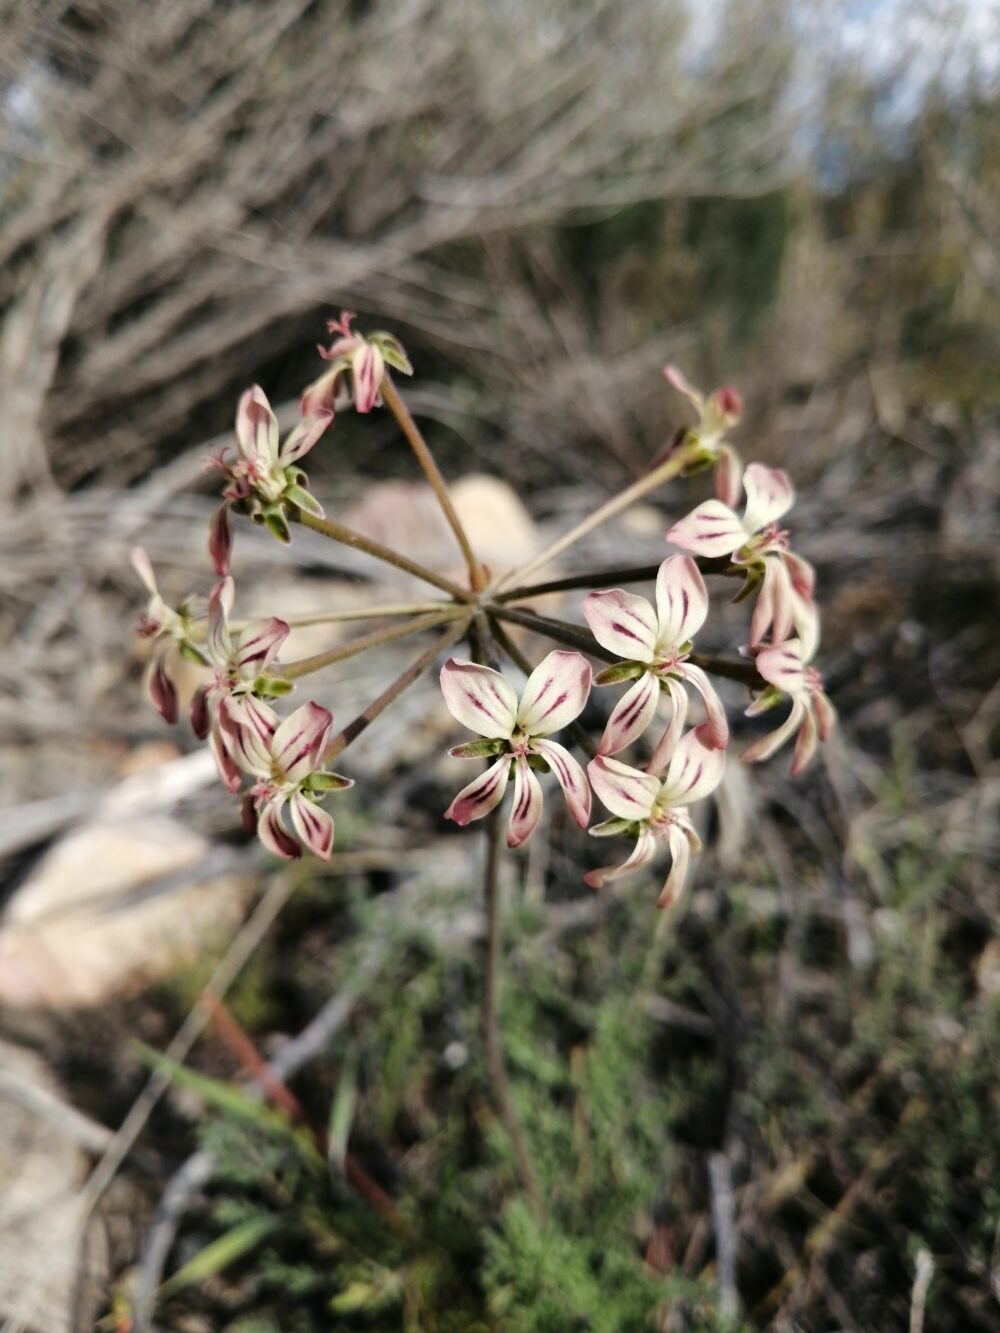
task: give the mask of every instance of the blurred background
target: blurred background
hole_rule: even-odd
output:
[[[1000,1330],[1000,1162],[998,866],[1000,374],[1000,6],[995,2],[464,2],[6,0],[0,7],[0,1123],[0,1327],[7,1331],[424,1329],[631,1330]],[[512,567],[641,471],[688,415],[659,372],[671,360],[704,389],[735,383],[748,408],[734,439],[743,456],[788,468],[795,482],[794,546],[817,565],[825,632],[819,660],[843,725],[820,759],[793,784],[783,755],[760,771],[730,765],[684,912],[663,923],[654,877],[596,896],[579,881],[591,850],[550,800],[544,835],[507,865],[505,1040],[513,1087],[547,1206],[540,1221],[518,1195],[510,1148],[492,1114],[479,1027],[484,928],[477,885],[482,841],[440,817],[465,771],[441,756],[455,736],[430,679],[348,753],[357,788],[337,802],[337,849],[328,867],[279,868],[250,844],[188,727],[166,728],[144,703],[135,620],[144,600],[127,551],[141,541],[170,600],[212,586],[204,541],[216,487],[202,459],[229,438],[238,393],[258,381],[289,424],[329,317],[344,305],[402,338],[417,371],[405,390],[491,568]],[[308,468],[328,512],[447,570],[455,558],[389,415],[342,413]],[[290,548],[241,529],[235,563],[239,613],[301,614],[398,596],[370,564],[302,532]],[[564,558],[560,571],[660,560],[664,527],[706,492],[675,486]],[[404,645],[316,680],[343,723],[417,651]],[[328,1161],[253,1094],[254,1057],[295,1094],[302,1123],[330,1132]],[[295,657],[335,641],[331,627],[297,632]],[[740,643],[737,618],[720,622],[718,647]],[[142,1101],[152,1065],[166,1086]]]

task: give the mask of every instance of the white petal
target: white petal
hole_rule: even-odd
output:
[[[537,777],[523,756],[517,759],[514,778],[514,799],[507,827],[507,847],[514,848],[521,846],[535,830],[541,817],[543,805],[543,794]]]
[[[668,843],[672,858],[671,869],[661,891],[657,906],[662,910],[674,906],[683,892],[689,865],[691,850],[691,844],[685,830],[676,824],[668,829]]]
[[[531,736],[546,736],[563,728],[581,713],[586,704],[592,681],[592,667],[579,652],[557,650],[549,653],[528,677],[517,713],[516,724]]]
[[[717,558],[733,554],[746,542],[751,534],[735,512],[717,500],[707,500],[668,530],[665,539],[682,549],[704,557]]]
[[[500,673],[490,668],[468,661],[451,658],[442,668],[440,682],[446,705],[457,721],[477,734],[488,738],[505,739],[511,736],[516,722],[517,708],[517,697],[513,688]]]
[[[662,371],[667,380],[675,389],[689,400],[701,417],[705,404],[704,395],[690,384],[679,368],[672,364],[668,364]]]
[[[583,612],[591,631],[598,643],[624,660],[648,663],[652,661],[657,639],[657,618],[653,607],[647,599],[618,589],[589,592],[583,603]]]
[[[704,581],[693,559],[686,555],[675,555],[667,558],[659,568],[656,584],[657,620],[657,648],[659,652],[676,647],[693,638],[704,623],[709,609],[709,600]]]
[[[779,519],[790,510],[794,502],[794,490],[786,473],[780,469],[773,469],[759,463],[751,463],[746,468],[743,481],[747,501],[742,524],[749,533],[756,533]]]
[[[587,872],[584,876],[584,881],[593,888],[600,888],[605,884],[626,877],[646,865],[652,858],[656,849],[656,840],[648,829],[642,829],[632,852],[623,863],[605,867]]]
[[[239,402],[236,421],[236,434],[240,452],[245,459],[251,459],[256,455],[261,455],[272,464],[277,464],[279,432],[277,420],[262,389],[256,385],[242,393]]]
[[[324,860],[329,859],[334,843],[334,821],[330,814],[300,792],[295,792],[290,799],[289,808],[293,826],[300,840],[315,855]]]
[[[806,712],[806,707],[800,698],[794,698],[789,716],[775,731],[768,734],[745,749],[741,756],[745,762],[761,762],[771,757],[796,731],[800,725]]]
[[[728,745],[729,733],[728,721],[724,707],[711,681],[702,669],[689,663],[681,663],[677,673],[691,683],[699,693],[703,701],[707,718],[707,722],[701,730],[704,742],[711,748],[724,748]]]
[[[508,782],[511,756],[506,756],[497,761],[459,792],[445,812],[445,817],[463,826],[472,821],[483,817],[496,807],[502,799]]]
[[[756,657],[755,665],[760,676],[771,684],[785,693],[794,696],[802,694],[806,688],[804,675],[802,646],[798,639],[791,639],[760,650]]]
[[[722,778],[725,766],[725,750],[706,746],[703,742],[702,728],[696,728],[685,735],[678,744],[671,759],[664,779],[660,799],[670,806],[686,806],[703,798],[715,790]]]
[[[323,753],[333,720],[332,712],[311,700],[297,709],[279,725],[272,740],[272,754],[275,765],[289,782],[300,782],[311,772],[321,766]]]
[[[643,820],[649,816],[660,789],[660,783],[652,774],[642,772],[617,760],[599,755],[588,766],[588,775],[594,791],[604,805],[613,815],[633,821]]]
[[[661,774],[666,769],[683,732],[683,728],[688,710],[688,697],[683,685],[669,679],[665,684],[672,707],[671,721],[658,742],[648,765],[648,771],[652,774]]]
[[[658,679],[651,672],[644,672],[643,676],[624,694],[613,709],[598,747],[598,752],[603,755],[614,755],[626,748],[642,735],[654,719],[661,691]]]
[[[590,818],[591,808],[591,792],[583,768],[563,746],[545,739],[537,739],[531,749],[546,760],[562,788],[570,812],[580,828],[586,828]]]

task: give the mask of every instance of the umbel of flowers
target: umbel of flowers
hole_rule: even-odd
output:
[[[712,676],[744,682],[748,717],[787,708],[777,727],[744,747],[741,758],[750,763],[767,759],[794,736],[793,775],[801,773],[836,720],[813,659],[820,641],[814,570],[790,545],[789,532],[778,526],[794,505],[794,490],[786,472],[753,461],[745,467],[727,437],[743,412],[739,394],[727,387],[704,396],[670,365],[664,374],[695,410],[698,421],[677,433],[644,477],[613,497],[517,572],[492,580],[473,551],[430,450],[392,381],[391,372],[412,373],[407,354],[392,333],[360,334],[346,312],[329,325],[333,343],[319,352],[329,366],[300,396],[300,420],[282,443],[276,417],[261,387],[248,388],[237,405],[234,447],[210,460],[226,479],[207,543],[217,579],[208,596],[167,605],[145,552],[136,549],[132,559],[149,596],[139,630],[152,644],[144,681],[149,698],[167,722],[177,722],[180,702],[170,663],[177,651],[206,672],[190,706],[193,732],[210,744],[223,785],[242,800],[244,822],[278,858],[332,854],[335,822],[323,802],[353,783],[326,767],[416,680],[443,660],[439,679],[447,710],[473,737],[450,750],[453,757],[486,765],[451,801],[445,816],[461,826],[498,814],[510,787],[505,841],[516,849],[543,830],[544,792],[559,792],[580,830],[591,824],[592,791],[609,815],[588,828],[594,838],[627,840],[622,860],[583,875],[593,888],[645,870],[662,850],[669,861],[659,905],[677,903],[699,842],[693,810],[723,782],[733,730]],[[280,661],[295,621],[277,614],[249,622],[234,622],[234,517],[250,519],[287,543],[297,525],[425,580],[429,599],[351,613],[369,628],[352,640],[300,661]],[[310,451],[329,442],[335,412],[350,403],[363,415],[381,407],[392,413],[441,505],[466,561],[466,582],[455,581],[328,518],[300,463]],[[621,570],[621,581],[648,584],[651,597],[617,586],[614,571],[585,571],[554,583],[529,580],[596,527],[670,481],[712,470],[715,494],[669,525],[665,539],[674,550],[648,571]],[[330,711],[315,701],[300,703],[281,718],[273,705],[309,675],[399,638],[434,634],[418,658],[336,735]],[[707,579],[738,579],[737,601],[754,599],[744,643],[725,660],[699,652],[696,645],[712,609]],[[531,609],[533,600],[567,585],[584,591],[578,620],[558,620]],[[525,659],[508,631],[527,627],[558,645],[534,665]],[[603,688],[589,708],[592,686],[625,688],[602,716]],[[525,682],[521,687],[496,665],[503,657]],[[307,623],[346,618],[320,608]],[[451,654],[463,639],[469,651]]]

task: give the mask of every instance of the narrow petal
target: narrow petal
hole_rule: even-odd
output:
[[[716,498],[729,508],[734,509],[739,501],[742,485],[743,468],[738,454],[730,445],[724,444],[719,447],[713,478]]]
[[[671,868],[662,889],[656,906],[662,910],[672,907],[678,902],[683,890],[687,876],[690,861],[691,845],[684,829],[676,824],[669,828],[667,837],[671,856]]]
[[[810,600],[814,597],[815,589],[815,571],[810,563],[803,558],[790,551],[785,550],[782,554],[782,559],[786,566],[794,589],[802,597]]]
[[[210,720],[209,710],[207,700],[208,686],[199,686],[192,697],[190,709],[190,719],[193,732],[199,740],[205,740],[209,734]]]
[[[581,653],[570,651],[556,650],[549,653],[529,676],[517,712],[516,724],[531,736],[546,736],[563,728],[581,713],[586,704],[592,684],[592,668]]]
[[[700,416],[703,411],[705,403],[704,395],[690,384],[679,368],[672,364],[667,364],[663,370],[664,376],[670,385],[690,401]]]
[[[314,855],[324,860],[329,859],[334,843],[334,821],[330,814],[308,798],[301,792],[295,792],[290,799],[288,807],[294,829],[300,840]]]
[[[317,412],[307,416],[295,427],[286,440],[280,451],[280,465],[286,467],[301,458],[311,450],[333,421],[334,415],[331,408],[323,408]]]
[[[667,769],[670,760],[681,738],[688,710],[688,697],[684,686],[674,680],[669,680],[664,683],[672,706],[671,721],[658,742],[647,767],[650,773],[656,775],[661,774]]]
[[[803,662],[811,662],[818,648],[820,637],[820,618],[818,609],[812,600],[804,598],[793,588],[791,595],[792,609],[792,618],[795,635],[800,641]]]
[[[802,693],[806,689],[801,644],[796,638],[763,649],[757,655],[755,661],[756,668],[761,677],[785,693],[794,696]]]
[[[660,783],[657,778],[611,758],[599,755],[588,765],[587,772],[594,791],[605,807],[614,815],[632,821],[638,821],[649,817],[660,788]]]
[[[277,420],[262,389],[256,385],[242,393],[239,402],[236,421],[236,434],[240,452],[245,459],[250,459],[259,454],[273,464],[277,464],[279,432]]]
[[[773,643],[780,644],[787,640],[793,628],[794,595],[790,578],[781,557],[771,555],[765,559],[763,580],[760,587],[751,620],[749,642],[749,648],[759,647],[770,629]]]
[[[813,711],[809,707],[805,708],[794,751],[791,772],[791,777],[798,777],[814,756],[818,742],[818,729]]]
[[[693,638],[708,617],[709,599],[703,578],[693,559],[686,555],[673,555],[664,560],[659,569],[656,582],[656,598],[658,623],[657,646],[661,652],[676,647]]]
[[[570,812],[580,828],[586,828],[591,815],[591,792],[583,769],[577,761],[562,745],[545,739],[537,739],[531,749],[546,760],[562,788]]]
[[[755,533],[775,522],[791,509],[794,502],[794,490],[788,476],[783,470],[770,468],[760,463],[752,463],[747,466],[743,479],[746,501],[743,524],[747,532]]]
[[[741,756],[745,762],[761,762],[771,757],[798,729],[807,710],[800,698],[794,698],[789,716],[776,730],[759,739],[744,750]]]
[[[286,860],[298,859],[302,853],[300,844],[284,827],[280,818],[280,813],[283,803],[269,801],[260,809],[257,827],[257,835],[264,846],[280,858]]]
[[[178,698],[175,686],[164,663],[162,655],[158,654],[148,664],[144,677],[144,682],[147,696],[155,709],[168,724],[172,725],[177,722],[179,714]]]
[[[220,779],[230,794],[234,795],[239,791],[242,780],[241,768],[234,760],[228,744],[229,738],[228,733],[224,733],[219,724],[211,726],[209,733],[209,744]],[[255,833],[255,827],[249,831]]]
[[[826,742],[836,723],[837,717],[835,708],[822,689],[814,690],[812,698],[821,741]]]
[[[514,798],[508,822],[506,839],[508,848],[515,848],[524,844],[535,830],[541,817],[543,806],[543,794],[537,777],[523,756],[519,756],[516,763],[514,778]]]
[[[384,371],[384,361],[380,350],[371,343],[363,343],[352,357],[352,373],[354,390],[355,408],[358,413],[369,413],[376,402]]]
[[[311,700],[297,709],[277,727],[272,742],[272,754],[275,765],[290,783],[300,781],[321,764],[322,756],[333,721],[332,712]]]
[[[684,806],[695,803],[715,790],[722,778],[725,766],[725,750],[708,747],[704,742],[704,730],[700,727],[689,732],[680,740],[669,763],[662,787],[661,799],[671,806]]]
[[[208,547],[211,561],[217,575],[224,578],[229,572],[233,546],[233,533],[229,501],[224,501],[213,514],[210,524]]]
[[[597,642],[626,661],[652,662],[655,650],[657,637],[657,617],[653,607],[647,599],[618,589],[591,591],[584,600],[582,608],[590,630]]]
[[[154,570],[147,553],[141,546],[134,546],[130,553],[131,563],[150,596],[155,597],[158,592]]]
[[[441,671],[440,682],[446,705],[454,718],[464,726],[482,736],[493,739],[505,739],[510,737],[515,727],[517,712],[517,697],[513,688],[498,671],[469,661],[451,658],[447,661]]]
[[[262,672],[273,660],[290,633],[290,626],[280,618],[274,617],[254,622],[244,628],[237,636],[235,663],[238,674],[245,680]]]
[[[642,829],[632,852],[624,862],[587,872],[584,876],[584,882],[595,889],[600,888],[605,884],[625,877],[634,873],[649,863],[656,851],[656,840],[648,829]]]
[[[235,591],[233,578],[227,576],[215,585],[209,598],[208,615],[208,627],[206,647],[213,664],[219,667],[227,667],[232,656],[233,647],[228,626],[228,621],[233,607]]]
[[[717,500],[708,500],[699,505],[688,515],[670,528],[666,535],[667,541],[693,554],[714,558],[731,555],[745,543],[750,534],[734,511]]]
[[[678,674],[691,683],[700,694],[704,704],[707,722],[700,730],[705,743],[710,748],[724,749],[728,745],[729,739],[728,721],[724,707],[715,689],[706,673],[700,668],[688,663],[682,663],[678,669]]]
[[[643,676],[621,697],[610,715],[598,748],[598,753],[609,756],[619,753],[642,735],[654,719],[661,691],[658,679],[651,672],[644,672]]]
[[[502,799],[508,783],[511,756],[507,755],[495,762],[483,773],[459,792],[445,812],[445,817],[463,826],[486,815],[496,807]]]

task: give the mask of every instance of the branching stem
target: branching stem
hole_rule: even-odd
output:
[[[294,680],[313,673],[337,662],[345,660],[387,643],[398,640],[437,626],[447,620],[453,620],[467,613],[460,607],[448,607],[390,626],[372,632],[330,649],[295,662],[276,664],[275,675]]]
[[[638,566],[616,567],[571,575],[560,579],[525,585],[495,593],[494,600],[500,603],[522,600],[542,595],[580,589],[604,588],[654,580],[659,572],[660,564]],[[698,556],[696,563],[703,574],[745,576],[745,571],[731,565],[727,559],[709,559]]]

